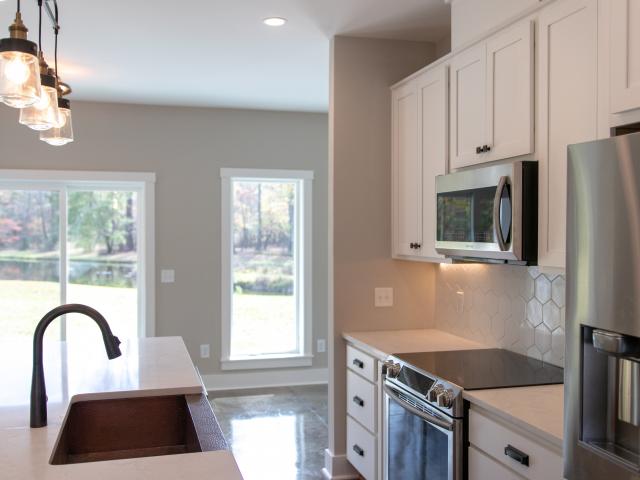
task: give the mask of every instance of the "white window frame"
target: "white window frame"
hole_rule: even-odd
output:
[[[139,235],[138,268],[143,274],[139,277],[138,294],[138,337],[154,337],[156,332],[155,309],[155,190],[156,174],[148,172],[109,172],[46,170],[10,170],[0,169],[0,189],[43,190],[56,191],[60,193],[60,244],[66,243],[67,233],[63,227],[66,223],[67,209],[67,192],[94,190],[135,191],[144,199],[140,204],[137,226]],[[68,267],[66,249],[61,249],[61,267],[60,278],[66,278]],[[60,295],[61,302],[66,296],[64,282],[61,282]],[[65,339],[65,321],[61,325],[62,338]]]
[[[237,370],[312,366],[313,356],[312,341],[312,186],[314,175],[312,171],[292,170],[222,168],[220,172],[222,197],[221,206],[221,313],[222,323],[221,370]],[[300,249],[295,281],[299,293],[297,309],[299,342],[302,351],[297,354],[282,354],[232,358],[230,355],[233,294],[231,261],[232,257],[233,234],[231,210],[233,205],[233,194],[231,186],[233,181],[255,181],[262,179],[288,181],[297,181],[300,194],[296,196],[296,219],[298,227],[296,231],[296,246]]]

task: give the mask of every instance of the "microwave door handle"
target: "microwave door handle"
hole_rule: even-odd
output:
[[[417,416],[430,424],[447,431],[453,431],[453,424],[414,407],[398,398],[397,393],[391,388],[385,384],[383,384],[383,390],[389,397],[389,398],[397,403],[403,408],[412,414]]]
[[[502,194],[508,183],[508,176],[501,176],[495,194],[493,208],[493,223],[494,231],[500,250],[505,252],[507,249],[507,245],[502,233],[502,228],[500,214]]]

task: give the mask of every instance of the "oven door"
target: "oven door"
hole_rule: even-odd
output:
[[[462,480],[463,420],[449,417],[395,386],[385,382],[383,386],[384,392],[384,407],[385,423],[383,429],[384,460],[383,465],[385,480]]]
[[[519,162],[467,171],[436,177],[437,205],[436,248],[438,252],[454,258],[479,258],[500,261],[522,261],[519,245],[521,206],[516,193],[521,192]]]

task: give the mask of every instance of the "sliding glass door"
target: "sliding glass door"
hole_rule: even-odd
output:
[[[109,322],[114,333],[122,340],[145,334],[144,314],[145,292],[144,260],[141,254],[144,244],[144,188],[136,185],[80,182],[67,181],[31,184],[0,183],[0,319],[0,341],[30,340],[37,323],[48,310],[64,303],[83,303],[100,311]],[[87,319],[77,315],[70,315],[48,328],[47,339],[65,340],[71,343],[87,341],[100,336],[99,330]]]

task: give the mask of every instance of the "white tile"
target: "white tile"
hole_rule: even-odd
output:
[[[552,332],[552,350],[554,357],[560,360],[563,360],[565,355],[565,333],[563,328],[558,328]]]
[[[528,349],[526,353],[529,357],[534,358],[540,360],[542,360],[542,355],[540,351],[538,350],[536,346],[533,346]]]
[[[527,301],[533,298],[535,294],[535,281],[531,276],[527,275],[523,280],[521,289],[520,290],[520,295]]]
[[[540,271],[538,267],[536,266],[532,266],[534,267],[528,267],[528,272],[531,277],[531,278],[535,279],[536,278],[540,275]]]
[[[500,342],[504,338],[505,334],[505,320],[499,316],[495,316],[491,318],[491,336],[495,341]]]
[[[491,318],[498,313],[499,306],[498,299],[497,295],[493,291],[489,291],[485,296],[485,311]]]
[[[561,312],[554,302],[547,302],[543,307],[543,320],[544,324],[546,324],[550,331],[552,331],[561,325]]]
[[[543,307],[541,303],[535,298],[527,302],[527,319],[532,326],[536,326],[543,322]]]
[[[552,298],[556,305],[561,308],[565,306],[565,279],[563,276],[559,276],[554,279],[552,286]]]
[[[545,324],[539,324],[535,329],[535,334],[534,336],[535,340],[535,344],[541,354],[543,354],[551,350],[552,339],[551,336],[551,332]]]
[[[546,276],[540,275],[535,281],[535,297],[543,304],[551,299],[551,283]]]

